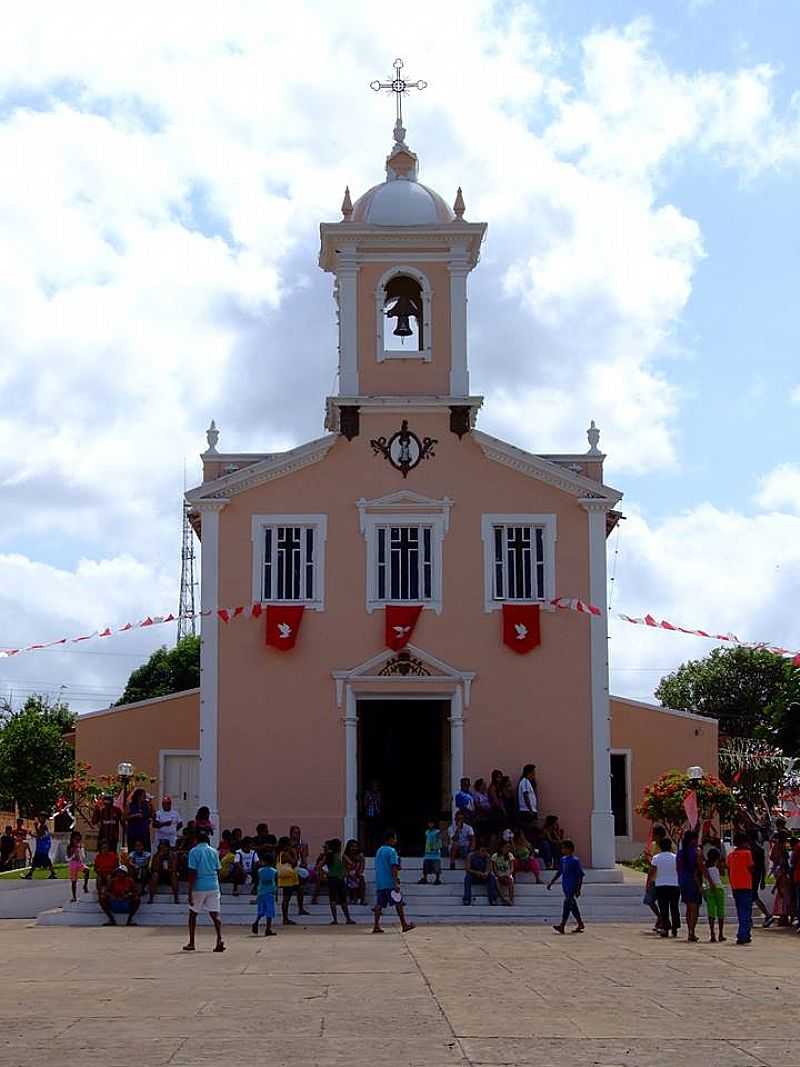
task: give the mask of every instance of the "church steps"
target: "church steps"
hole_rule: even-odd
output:
[[[422,924],[452,923],[545,924],[558,921],[563,897],[556,888],[549,893],[543,886],[522,887],[511,907],[488,904],[484,890],[478,888],[473,895],[473,904],[469,907],[462,905],[459,886],[427,887],[403,884],[409,918]],[[586,922],[637,922],[647,926],[650,920],[647,909],[642,906],[641,885],[588,885],[579,901]],[[105,920],[93,893],[80,897],[77,903],[68,902],[63,907],[43,912],[36,921],[40,925],[101,925]],[[168,893],[158,893],[152,905],[143,902],[135,920],[139,925],[153,926],[160,925],[185,926],[187,910],[185,892],[176,906]],[[256,903],[247,895],[234,896],[225,892],[222,906],[223,922],[229,926],[248,926],[254,921]],[[312,914],[297,925],[326,925],[331,921],[327,897],[321,896],[318,905],[307,904]],[[351,915],[361,925],[371,922],[371,902],[375,892],[369,889],[367,906],[351,905]],[[388,924],[396,923],[396,914],[388,908],[383,917]],[[728,897],[728,921],[735,919],[733,901]],[[297,921],[296,906],[293,901],[289,915]],[[201,916],[201,923],[208,924],[207,916]],[[275,925],[280,928],[279,915]]]

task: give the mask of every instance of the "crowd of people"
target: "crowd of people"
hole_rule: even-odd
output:
[[[655,930],[662,938],[677,937],[681,925],[680,904],[684,905],[688,941],[698,943],[697,928],[702,904],[706,909],[710,942],[724,942],[726,906],[725,875],[734,900],[737,916],[736,945],[751,944],[753,906],[763,914],[763,927],[800,925],[800,838],[789,834],[784,818],[776,818],[773,825],[744,822],[733,832],[732,847],[726,848],[717,830],[708,822],[701,832],[690,828],[682,836],[677,851],[663,826],[655,826],[653,830],[649,869],[644,901],[655,914]],[[771,893],[773,898],[771,911],[764,903],[761,893],[767,887],[767,873],[772,875]]]
[[[122,918],[131,926],[142,904],[152,904],[159,889],[164,886],[177,904],[184,884],[189,908],[189,951],[194,947],[198,912],[207,911],[216,929],[218,951],[224,950],[220,913],[220,886],[229,883],[233,897],[249,891],[256,906],[251,932],[273,937],[278,908],[283,925],[296,925],[290,913],[293,902],[298,916],[308,916],[307,901],[317,904],[321,892],[327,897],[332,924],[354,924],[349,907],[367,904],[366,859],[359,840],[330,839],[313,855],[299,825],[291,825],[287,835],[277,836],[262,821],[249,836],[237,827],[217,833],[208,808],[201,806],[185,826],[168,795],[157,808],[143,789],[137,789],[123,806],[108,794],[97,804],[91,821],[98,837],[93,867],[97,898],[110,925]],[[548,890],[560,880],[564,896],[562,918],[553,928],[562,935],[572,915],[577,933],[585,929],[578,902],[585,874],[572,841],[566,838],[555,813],[539,821],[539,795],[535,765],[526,763],[515,787],[504,773],[495,769],[489,780],[464,778],[452,799],[452,822],[448,825],[433,817],[419,836],[423,858],[420,885],[442,885],[442,865],[463,869],[463,905],[471,906],[476,886],[484,888],[489,905],[514,906],[516,876],[526,872],[540,885],[546,872]],[[737,944],[750,944],[753,906],[762,910],[765,926],[800,924],[800,843],[777,818],[772,826],[739,827],[728,850],[711,822],[683,834],[677,851],[663,826],[654,827],[644,901],[655,915],[655,932],[664,938],[678,936],[683,902],[689,942],[696,942],[701,907],[705,905],[711,942],[725,941],[726,880],[732,892],[738,914]],[[396,908],[403,930],[411,929],[400,888],[400,860],[395,832],[384,826],[380,785],[374,781],[364,795],[362,809],[367,840],[374,842],[376,891],[373,932],[382,933],[381,916],[386,907]],[[0,862],[5,867],[26,866],[28,879],[40,867],[57,877],[50,857],[51,839],[46,815],[41,815],[30,832],[21,818],[0,837]],[[81,832],[73,830],[66,852],[73,902],[81,886],[87,894],[92,873]],[[760,898],[769,872],[772,876],[773,905],[770,911]]]
[[[17,817],[15,825],[7,824],[0,839],[0,871],[7,871],[17,869],[27,869],[27,873],[21,876],[27,880],[31,879],[35,870],[42,869],[49,871],[48,878],[56,879],[56,874],[51,858],[52,836],[49,829],[48,817],[47,813],[42,813],[36,818],[33,832],[26,828],[24,819]]]

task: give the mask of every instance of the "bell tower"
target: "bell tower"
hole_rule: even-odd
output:
[[[397,94],[398,112],[393,145],[385,163],[386,179],[352,202],[348,188],[344,193],[341,222],[321,224],[320,266],[334,275],[334,297],[337,305],[339,334],[339,392],[328,400],[327,429],[351,436],[352,421],[363,409],[395,402],[435,408],[467,410],[470,426],[483,398],[470,396],[467,351],[467,276],[476,265],[487,224],[467,222],[463,195],[459,187],[452,209],[438,193],[418,181],[419,160],[406,143],[399,100],[410,84],[401,79],[396,60],[397,79],[391,83],[373,83],[374,87],[391,89]]]

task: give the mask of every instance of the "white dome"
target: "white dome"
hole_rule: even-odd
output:
[[[382,226],[405,226],[448,223],[454,219],[454,214],[443,199],[435,192],[419,182],[401,178],[397,178],[374,186],[360,197],[353,206],[352,221]]]

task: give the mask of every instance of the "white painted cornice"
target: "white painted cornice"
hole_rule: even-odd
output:
[[[438,499],[430,498],[409,490],[402,490],[385,496],[368,500],[362,497],[355,502],[359,511],[361,532],[365,534],[367,527],[366,516],[371,514],[384,515],[424,515],[439,514],[443,516],[443,533],[449,530],[449,517],[453,502],[449,497]]]
[[[578,498],[602,500],[606,508],[611,507],[621,499],[623,494],[617,490],[586,477],[569,471],[565,468],[544,458],[525,451],[477,430],[472,432],[472,437],[488,458],[532,478],[554,486]]]
[[[467,223],[460,220],[431,225],[384,227],[366,224],[345,222],[335,223],[321,223],[320,228],[321,242],[319,264],[325,271],[337,271],[339,258],[345,250],[355,249],[355,259],[360,258],[361,252],[376,251],[380,246],[417,245],[432,245],[439,249],[443,248],[452,249],[453,258],[464,258],[472,268],[477,264],[481,244],[487,229],[487,223]]]
[[[336,435],[327,435],[286,452],[274,455],[245,467],[240,470],[213,480],[187,492],[186,499],[193,507],[201,509],[213,500],[224,501],[270,481],[286,476],[323,460],[336,440]]]

